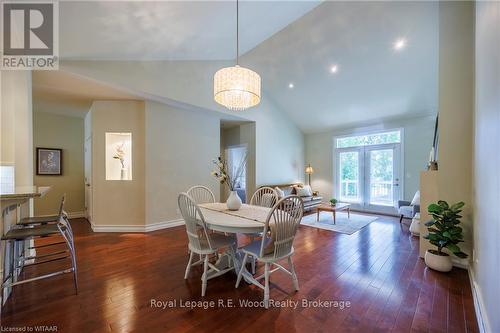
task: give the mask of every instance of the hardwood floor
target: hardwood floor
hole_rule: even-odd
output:
[[[201,300],[201,270],[198,266],[192,270],[188,280],[183,279],[187,256],[187,238],[183,226],[144,234],[93,233],[84,219],[73,220],[79,273],[79,295],[74,295],[71,274],[17,287],[5,306],[2,315],[2,328],[44,325],[57,327],[59,332],[215,332],[221,331],[246,332],[408,332],[478,332],[467,271],[455,268],[447,275],[428,270],[422,260],[418,258],[418,241],[408,233],[408,224],[401,226],[396,217],[379,216],[377,220],[353,235],[345,235],[301,225],[296,239],[294,260],[300,284],[300,291],[294,293],[291,278],[280,271],[271,275],[271,298],[278,301],[299,301],[297,310],[289,307],[265,309],[240,307],[239,300],[262,301],[264,291],[244,283],[235,289],[235,275],[231,273],[209,281],[205,301],[232,300],[234,307],[197,308],[193,309],[180,307],[180,300]],[[344,307],[301,307],[303,301],[343,301]],[[165,309],[152,307],[151,300],[169,301],[177,300],[177,306]]]

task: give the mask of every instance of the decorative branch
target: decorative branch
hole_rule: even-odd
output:
[[[117,145],[117,146],[115,149],[115,154],[113,157],[114,159],[118,159],[119,160],[121,164],[123,169],[125,168],[125,158],[126,152],[125,154],[124,147],[125,143],[123,142],[122,141],[121,145]]]
[[[238,182],[242,177],[245,170],[247,159],[247,155],[246,152],[244,156],[241,160],[237,167],[229,169],[227,161],[220,156],[212,161],[216,168],[215,170],[210,173],[222,184],[226,184],[230,191],[234,191]]]

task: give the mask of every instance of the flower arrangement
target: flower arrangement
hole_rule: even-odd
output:
[[[336,200],[338,199],[333,198],[329,200],[330,204],[333,206],[335,206],[338,201]]]
[[[230,191],[235,191],[239,182],[243,175],[245,171],[245,167],[247,159],[247,155],[245,154],[238,165],[229,167],[227,161],[220,156],[212,161],[216,169],[210,173],[222,184],[226,184]]]
[[[117,145],[117,146],[115,149],[115,154],[113,157],[114,159],[118,159],[120,162],[122,166],[122,168],[125,168],[125,154],[124,147],[125,143],[123,141],[121,144]]]

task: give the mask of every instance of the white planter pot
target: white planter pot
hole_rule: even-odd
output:
[[[242,202],[238,195],[236,191],[231,191],[226,203],[228,209],[231,210],[237,210],[241,207],[242,203]]]
[[[432,253],[427,250],[424,257],[426,265],[430,268],[437,271],[443,272],[447,272],[451,271],[452,267],[452,263],[451,259],[449,255],[443,256],[438,255]]]

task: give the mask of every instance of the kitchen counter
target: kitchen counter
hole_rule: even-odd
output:
[[[40,197],[42,196],[50,190],[50,186],[39,187],[35,186],[22,186],[20,187],[15,187],[10,191],[0,192],[0,201],[16,199],[26,199]]]

